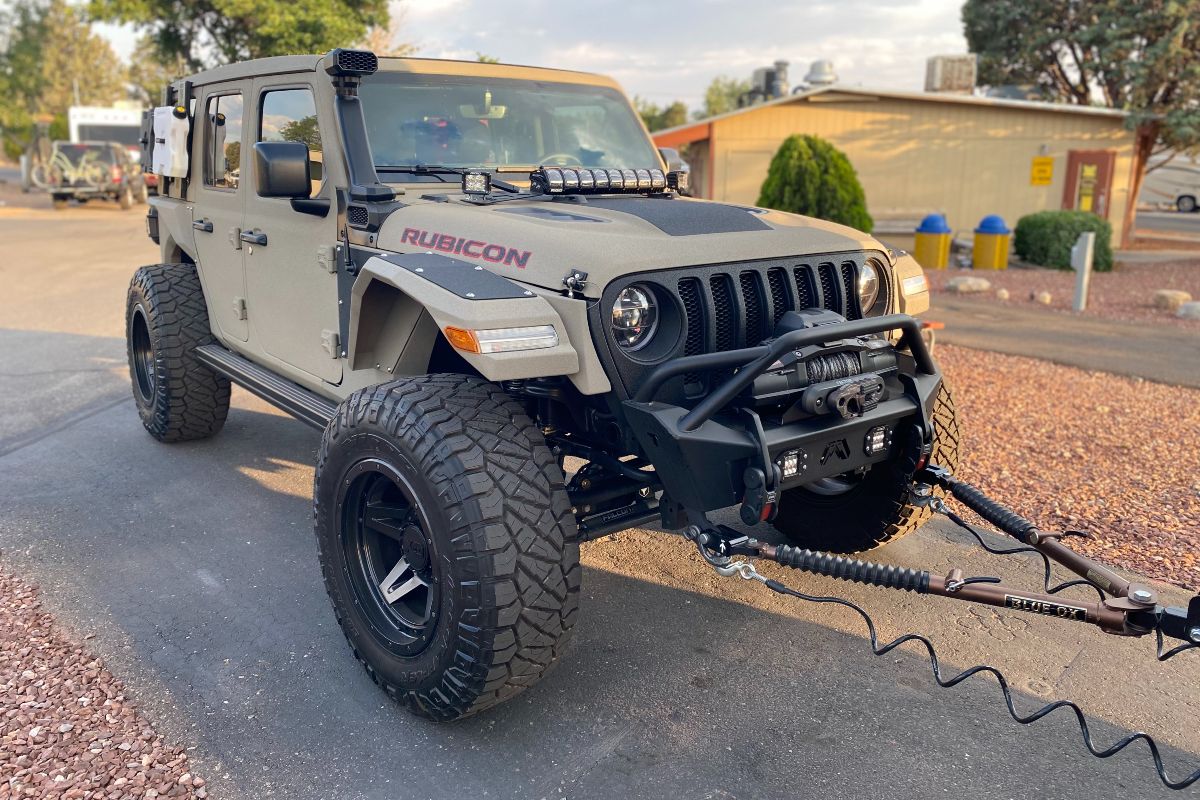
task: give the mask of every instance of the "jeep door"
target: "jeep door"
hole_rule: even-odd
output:
[[[329,199],[331,207],[324,218],[293,210],[290,198],[262,197],[248,190],[243,227],[249,315],[254,342],[271,357],[306,374],[331,383],[341,382],[342,368],[337,287],[333,249],[337,242],[334,180],[326,179],[321,132],[334,130],[329,108],[317,108],[311,83],[288,76],[255,81],[252,123],[247,125],[249,141],[299,141],[309,145],[311,197]],[[253,154],[247,158],[253,170]]]
[[[240,237],[246,190],[241,179],[248,160],[243,145],[243,110],[250,83],[236,82],[203,87],[194,122],[192,164],[200,166],[199,171],[193,166],[192,223],[201,279],[208,302],[210,317],[219,334],[245,342],[248,337],[243,251]]]

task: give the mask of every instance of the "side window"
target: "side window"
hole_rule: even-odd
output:
[[[306,87],[266,91],[262,96],[260,107],[259,141],[267,142],[292,141],[304,143],[309,149],[311,194],[315,195],[319,190],[323,177],[323,161],[321,135],[312,91]]]
[[[228,94],[208,98],[206,106],[204,156],[204,184],[210,187],[229,189],[237,189],[240,179],[243,100],[241,94]]]

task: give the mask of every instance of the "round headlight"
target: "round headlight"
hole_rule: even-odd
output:
[[[634,350],[643,346],[651,339],[657,324],[657,310],[652,291],[646,288],[635,285],[623,289],[617,296],[612,309],[612,333],[618,345],[625,349]]]
[[[881,276],[879,267],[874,261],[866,260],[857,274],[857,288],[861,311],[865,315],[870,312],[878,299],[880,291]]]

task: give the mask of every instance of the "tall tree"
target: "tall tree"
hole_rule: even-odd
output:
[[[371,26],[388,27],[388,0],[90,0],[89,11],[97,19],[134,25],[150,37],[164,58],[183,57],[191,71],[252,58],[286,54],[321,52],[361,40]]]
[[[128,79],[133,99],[148,105],[158,105],[161,101],[162,89],[175,80],[189,73],[188,65],[185,59],[179,55],[164,57],[150,37],[142,36],[136,44],[130,59]]]
[[[738,98],[750,91],[751,86],[749,80],[741,80],[726,76],[717,76],[710,83],[705,92],[703,109],[696,112],[695,117],[699,119],[729,112],[738,108]]]
[[[651,132],[681,125],[687,122],[688,114],[686,105],[681,101],[676,101],[664,107],[659,106],[643,98],[635,96],[633,100],[634,107],[646,126]]]
[[[1124,221],[1124,239],[1132,235],[1135,204],[1148,161],[1157,146],[1183,150],[1200,146],[1200,0],[1012,0],[967,0],[961,13],[970,50],[979,56],[979,80],[990,85],[1017,84],[1033,86],[1045,99],[1081,105],[1105,106],[1129,112],[1127,123],[1136,132],[1133,183]]]
[[[125,95],[125,69],[107,41],[94,33],[75,7],[63,0],[17,0],[0,19],[0,30],[6,31],[0,38],[0,130],[4,133],[10,155],[28,141],[35,118],[62,118],[70,105],[109,105]]]

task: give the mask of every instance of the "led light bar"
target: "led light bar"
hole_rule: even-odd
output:
[[[531,189],[548,194],[631,193],[663,193],[672,189],[668,184],[668,176],[660,169],[617,169],[566,167],[540,167],[530,175]]]
[[[446,327],[444,332],[451,345],[463,351],[481,354],[486,354],[552,348],[559,344],[558,335],[553,325],[534,326],[471,330],[454,327]]]
[[[462,178],[462,190],[464,194],[473,195],[486,195],[490,193],[491,189],[491,176],[489,172],[480,170],[472,170],[463,173]]]

